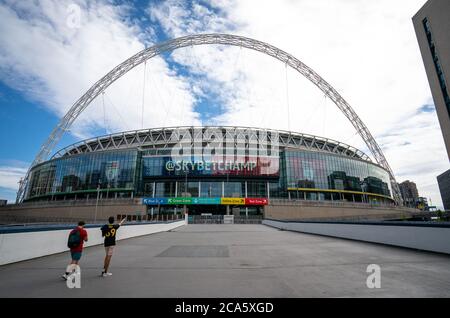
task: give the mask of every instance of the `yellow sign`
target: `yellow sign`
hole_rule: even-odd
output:
[[[245,198],[221,198],[221,204],[226,205],[245,205]]]

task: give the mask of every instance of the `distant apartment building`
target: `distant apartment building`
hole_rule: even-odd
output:
[[[440,191],[444,207],[445,210],[449,210],[450,212],[450,168],[449,170],[438,176],[437,178]]]
[[[419,198],[417,187],[415,183],[408,180],[399,184],[399,186],[403,201],[405,206],[414,208],[417,207],[417,203]]]
[[[413,18],[413,22],[421,52],[433,98],[447,150],[448,156],[450,160],[450,0],[429,0],[417,13]]]

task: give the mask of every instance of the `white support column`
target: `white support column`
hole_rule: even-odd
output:
[[[157,183],[153,182],[152,196],[154,199],[155,195],[155,190],[156,184]],[[154,212],[154,207],[152,207],[151,210],[151,215],[153,218]]]
[[[226,182],[222,181],[222,197],[225,197],[224,193],[225,195],[225,190],[224,187],[225,183]]]
[[[175,181],[175,197],[177,197],[177,187],[178,183],[179,182]],[[177,206],[174,207],[174,213],[172,214],[176,215],[177,213]]]
[[[175,181],[175,197],[177,197],[178,187],[178,181]]]
[[[248,196],[247,181],[245,181],[245,198],[249,197]]]
[[[247,182],[247,181],[245,181],[245,198],[249,197],[248,196],[248,190],[247,185],[248,187]],[[247,206],[245,207],[246,213],[246,217],[248,217],[248,208]]]

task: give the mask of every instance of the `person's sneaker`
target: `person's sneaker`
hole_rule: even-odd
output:
[[[112,276],[112,273],[108,272],[106,272],[107,277],[108,276]]]
[[[67,281],[68,276],[66,275],[68,274],[63,274],[61,277],[65,280]]]
[[[103,271],[102,272],[100,276],[102,277],[106,277],[107,275],[107,273]]]

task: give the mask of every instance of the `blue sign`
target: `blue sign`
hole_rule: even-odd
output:
[[[142,200],[142,204],[147,205],[164,205],[168,204],[168,199],[166,198],[143,198]]]

